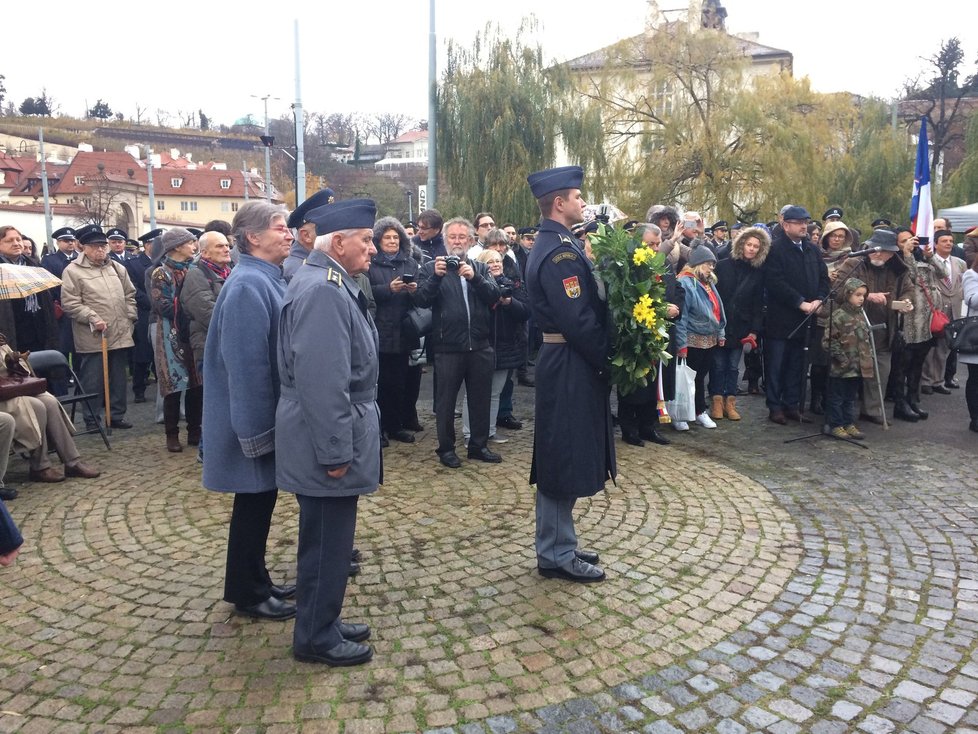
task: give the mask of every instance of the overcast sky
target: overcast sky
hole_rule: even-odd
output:
[[[17,104],[45,88],[63,113],[79,116],[100,97],[130,118],[139,104],[155,120],[156,109],[190,112],[201,108],[215,122],[228,124],[249,113],[260,119],[264,110],[258,97],[270,94],[269,116],[286,115],[295,96],[294,20],[300,23],[303,104],[307,112],[403,112],[415,118],[427,118],[428,0],[357,0],[347,3],[251,3],[202,0],[169,0],[159,3],[136,3],[111,0],[84,4],[55,0],[45,3],[41,19],[30,4],[16,3],[7,7],[2,67],[9,99]],[[892,98],[904,79],[920,72],[923,57],[934,54],[942,39],[958,33],[966,53],[966,70],[974,73],[978,42],[964,21],[978,16],[973,0],[933,0],[923,5],[905,0],[821,0],[815,3],[766,0],[725,0],[729,32],[758,31],[761,43],[793,52],[795,76],[808,76],[818,92],[846,91]],[[647,12],[646,0],[603,0],[589,3],[534,0],[495,0],[485,3],[438,0],[437,27],[440,67],[448,37],[469,44],[488,22],[499,23],[507,33],[516,30],[523,16],[533,11],[542,26],[538,37],[549,60],[561,61],[641,32]],[[683,7],[683,0],[661,0],[660,8]],[[921,6],[930,12],[930,20],[917,17]]]

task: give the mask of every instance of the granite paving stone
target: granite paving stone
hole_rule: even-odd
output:
[[[506,432],[502,463],[447,470],[434,458],[433,416],[414,444],[395,444],[385,450],[385,486],[360,502],[356,542],[364,553],[363,571],[349,582],[343,617],[371,624],[375,659],[360,668],[323,669],[291,659],[292,622],[262,622],[239,617],[220,599],[230,497],[203,491],[194,452],[168,453],[150,404],[130,406],[134,430],[113,432],[111,452],[94,436],[78,436],[79,449],[104,472],[97,480],[70,480],[61,485],[30,484],[23,461],[13,456],[7,478],[22,494],[9,505],[27,540],[16,565],[1,570],[6,603],[0,614],[0,732],[133,732],[180,731],[484,734],[719,731],[817,734],[978,731],[978,474],[962,396],[925,396],[928,424],[866,425],[866,450],[818,437],[786,445],[806,429],[767,422],[763,398],[743,398],[743,421],[677,434],[670,447],[618,445],[620,476],[607,492],[579,501],[575,512],[581,544],[600,550],[609,579],[586,587],[538,577],[532,547],[534,494],[526,482],[532,455],[534,389],[517,385],[514,404],[525,429]],[[266,560],[273,581],[284,584],[295,578],[296,503],[283,494],[276,505]],[[430,400],[430,371],[421,401]]]

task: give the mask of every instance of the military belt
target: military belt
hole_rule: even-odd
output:
[[[543,343],[560,344],[564,344],[568,342],[562,333],[548,333],[544,332],[543,335]]]

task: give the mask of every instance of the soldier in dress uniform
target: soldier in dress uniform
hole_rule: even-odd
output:
[[[287,220],[287,226],[292,229],[295,237],[288,257],[283,265],[283,271],[286,282],[290,281],[312,249],[316,238],[316,224],[307,218],[308,214],[319,208],[335,201],[335,195],[333,189],[325,188],[309,197],[295,208]]]
[[[44,255],[40,262],[42,266],[57,277],[61,278],[66,267],[77,257],[79,245],[75,229],[70,227],[62,227],[51,234],[57,246],[57,251]],[[61,290],[60,286],[52,290],[59,333],[59,351],[69,360],[74,352],[74,343],[71,318],[65,315],[61,306]],[[60,383],[52,386],[55,395],[65,395],[68,390],[68,382],[61,379]],[[72,361],[77,368],[79,360],[75,357]]]
[[[128,239],[128,233],[123,229],[116,227],[106,231],[105,236],[108,241],[109,247],[109,257],[119,263],[124,265],[127,258],[126,247]]]
[[[532,173],[527,180],[543,215],[539,231],[527,264],[526,280],[532,312],[544,336],[536,367],[536,421],[530,483],[536,485],[536,555],[540,575],[584,583],[604,580],[605,574],[598,564],[598,553],[578,549],[572,513],[576,500],[602,491],[608,478],[615,479],[616,469],[608,373],[609,337],[607,307],[581,243],[570,233],[570,227],[583,220],[585,203],[580,190],[584,171],[576,165]]]
[[[279,323],[278,361],[281,389],[276,416],[276,476],[278,489],[296,494],[300,510],[298,544],[296,620],[292,653],[297,660],[337,666],[359,665],[372,659],[372,647],[361,643],[371,635],[368,625],[343,623],[341,613],[354,537],[359,495],[375,492],[382,479],[379,409],[376,402],[379,356],[378,332],[368,310],[365,296],[351,276],[367,271],[375,249],[372,238],[377,208],[372,200],[358,199],[328,204],[306,215],[316,225],[317,241],[287,288]]]
[[[145,394],[149,381],[150,372],[154,365],[154,350],[149,334],[151,306],[147,284],[147,274],[152,270],[154,253],[159,244],[158,238],[163,234],[163,229],[154,229],[137,238],[143,243],[143,251],[134,253],[124,264],[136,290],[137,320],[133,330],[134,346],[131,357],[132,386],[135,403],[146,402]]]

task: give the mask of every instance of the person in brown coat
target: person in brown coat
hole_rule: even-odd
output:
[[[73,334],[76,350],[82,359],[78,376],[85,392],[103,396],[102,338],[107,339],[111,426],[127,430],[133,425],[125,420],[127,405],[127,350],[134,345],[132,334],[137,315],[135,289],[124,266],[108,258],[107,238],[98,225],[87,225],[77,231],[83,254],[65,268],[62,285],[62,308],[73,320]],[[102,398],[96,412],[100,416],[104,402]]]

